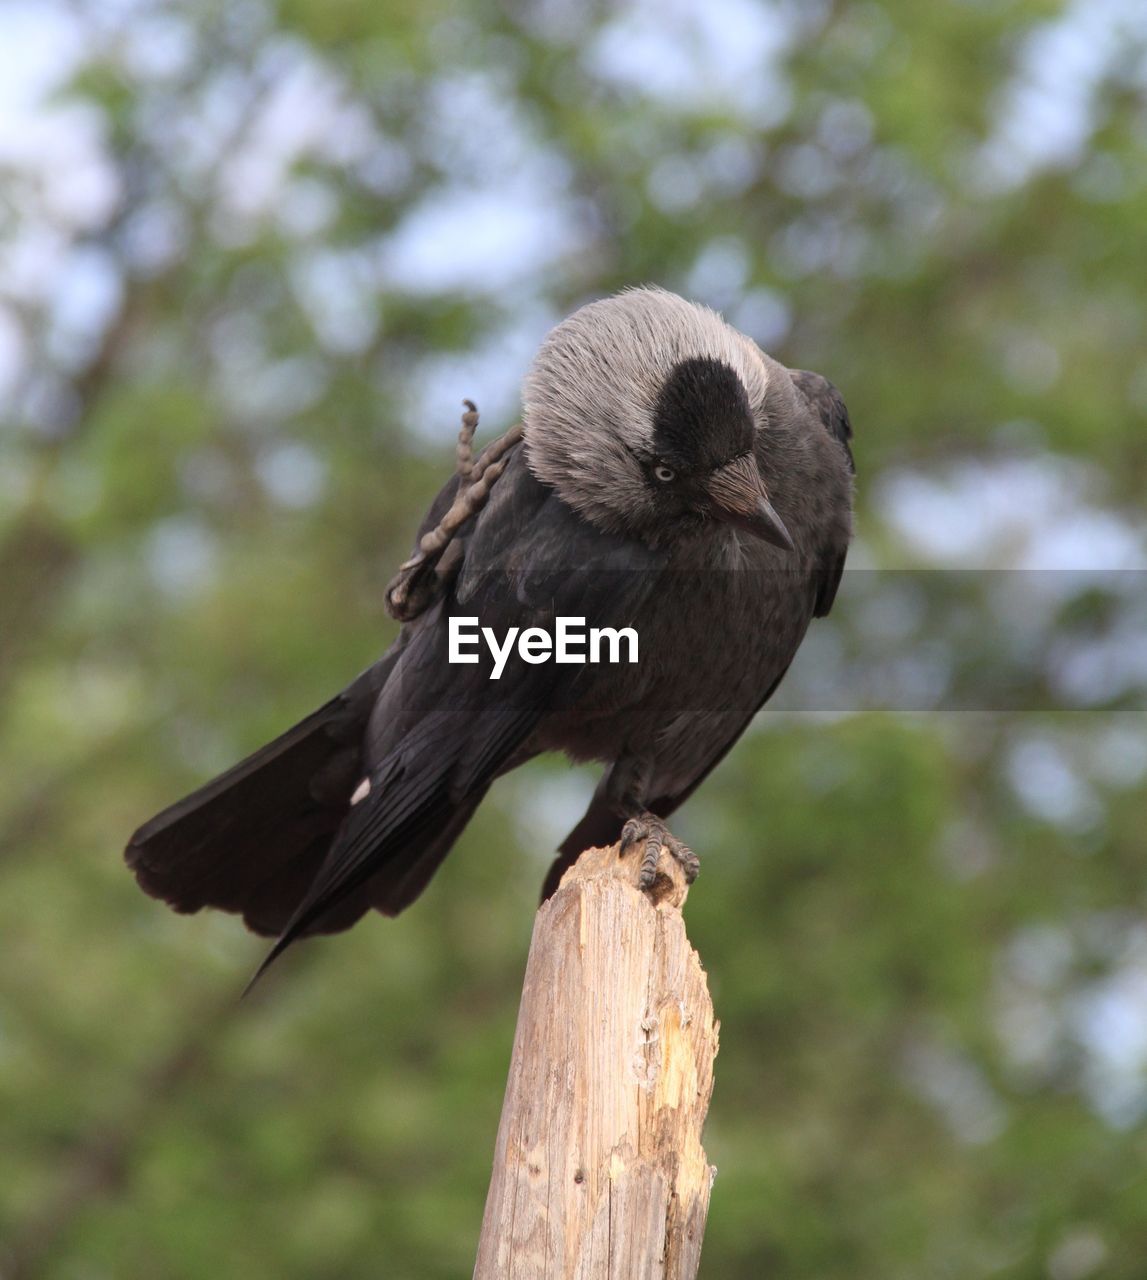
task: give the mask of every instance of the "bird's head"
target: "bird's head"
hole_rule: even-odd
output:
[[[715,520],[746,531],[780,547],[792,549],[792,541],[766,490],[755,452],[759,432],[766,429],[765,402],[770,373],[758,348],[713,311],[658,288],[634,289],[584,306],[548,334],[524,382],[524,430],[530,469],[569,505],[602,529],[661,543]]]

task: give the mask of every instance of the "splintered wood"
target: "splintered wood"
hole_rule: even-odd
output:
[[[474,1280],[689,1280],[696,1275],[713,1174],[700,1143],[712,1088],[718,1032],[703,970],[686,936],[680,908],[687,891],[680,867],[663,852],[655,884],[647,895],[635,887],[640,858],[619,859],[616,848],[584,852],[535,921]]]

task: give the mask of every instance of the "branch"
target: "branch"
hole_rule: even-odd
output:
[[[681,867],[665,853],[648,896],[637,889],[638,857],[620,858],[616,848],[584,852],[535,920],[474,1280],[689,1280],[696,1275],[713,1174],[699,1140],[712,1089],[718,1030],[701,965],[687,938],[680,909],[687,891]]]

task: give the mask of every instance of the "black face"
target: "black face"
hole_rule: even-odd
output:
[[[683,474],[705,473],[751,450],[754,428],[752,413],[743,383],[730,366],[710,357],[695,357],[680,362],[674,367],[662,386],[655,409],[653,443],[655,462]]]
[[[751,409],[743,383],[731,367],[711,357],[694,357],[676,364],[661,388],[654,414],[653,458],[647,463],[650,485],[661,490],[667,507],[686,509],[695,507],[702,494],[705,479],[718,468],[752,451],[754,424]]]
[[[651,457],[641,458],[649,485],[656,493],[653,508],[661,519],[696,527],[712,519],[790,552],[796,547],[779,514],[770,503],[754,451],[755,424],[745,386],[731,367],[710,357],[694,357],[676,364],[664,382],[655,407]]]

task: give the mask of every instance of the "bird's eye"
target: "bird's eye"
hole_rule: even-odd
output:
[[[663,464],[659,464],[653,468],[653,474],[658,481],[664,483],[668,483],[674,480],[676,476],[675,470]]]

